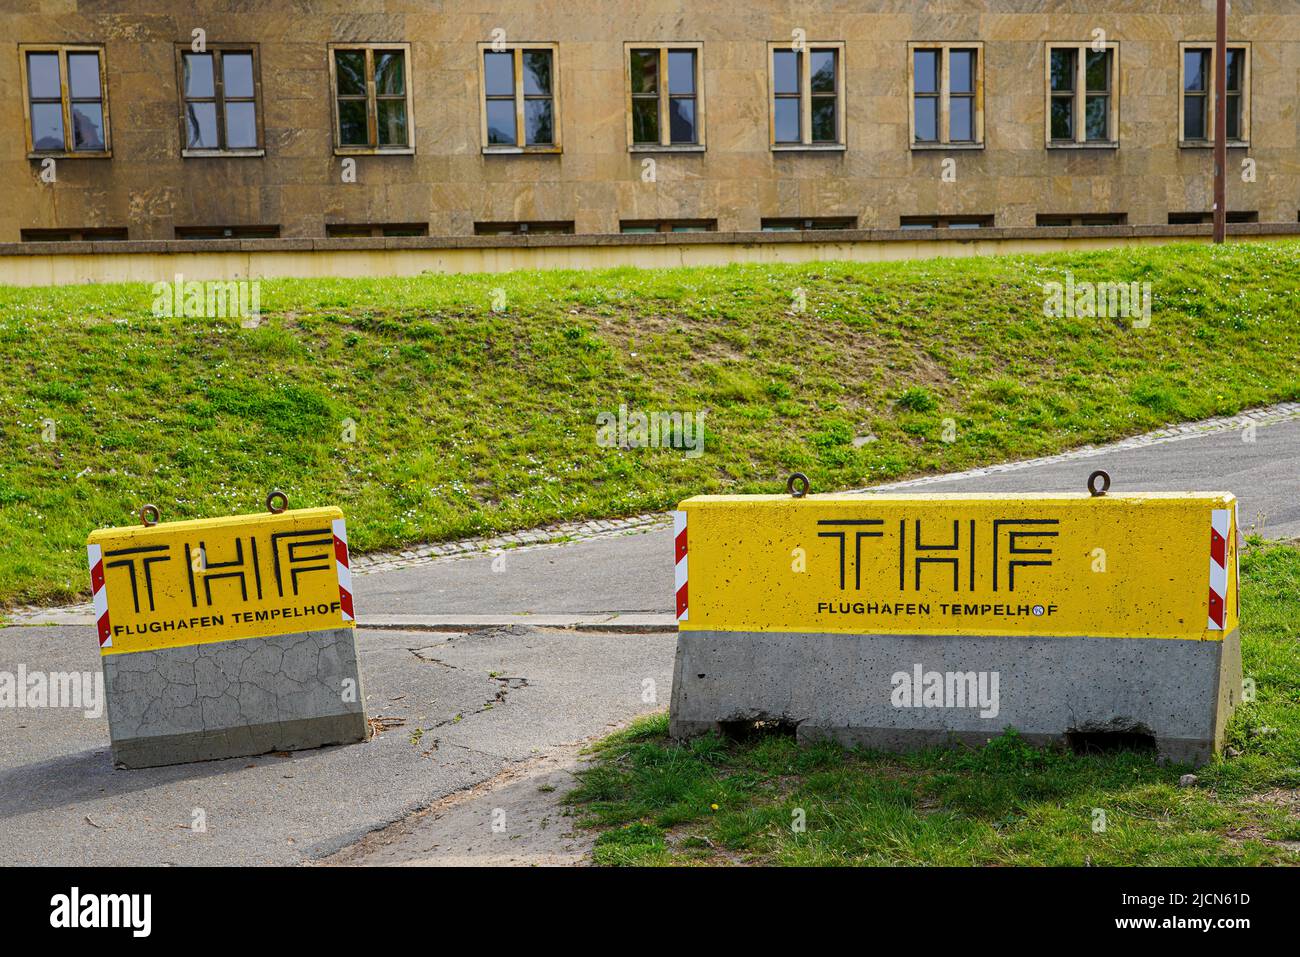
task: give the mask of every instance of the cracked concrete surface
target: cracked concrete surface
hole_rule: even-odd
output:
[[[111,655],[102,658],[114,759],[120,766],[134,768],[303,748],[362,740],[368,733],[361,696],[345,695],[345,682],[361,691],[352,629],[341,628]]]
[[[635,716],[667,706],[675,636],[584,633],[524,629],[437,634],[357,630],[367,710],[380,729],[368,743],[139,770],[113,770],[106,721],[72,709],[0,710],[0,864],[206,864],[227,865],[290,864],[319,859],[419,810],[608,731]],[[29,670],[94,671],[100,667],[94,630],[86,627],[15,627],[0,629],[0,669],[14,672],[21,661]],[[464,816],[467,844],[484,851],[495,846],[472,839],[482,822]],[[642,681],[656,682],[658,701],[642,700]],[[200,810],[206,831],[193,827]]]

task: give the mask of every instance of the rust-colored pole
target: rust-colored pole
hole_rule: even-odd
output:
[[[1214,201],[1213,240],[1215,244],[1224,243],[1226,236],[1226,166],[1227,162],[1226,123],[1226,82],[1227,62],[1226,39],[1227,0],[1217,0],[1215,61],[1214,188]]]

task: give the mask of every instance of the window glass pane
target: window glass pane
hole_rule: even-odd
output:
[[[1075,77],[1076,51],[1072,49],[1056,49],[1051,51],[1051,91],[1066,92],[1073,91],[1075,86]]]
[[[515,106],[513,100],[489,100],[487,106],[488,143],[496,145],[516,145],[516,123]]]
[[[523,52],[524,90],[526,95],[549,95],[552,91],[552,58],[550,50],[528,50]]]
[[[801,142],[799,103],[797,98],[780,98],[775,101],[775,140],[779,143],[796,143]]]
[[[776,93],[798,93],[800,88],[799,81],[799,65],[798,54],[791,50],[775,50],[773,64],[774,72],[774,88]]]
[[[65,148],[62,111],[61,105],[56,103],[47,104],[31,104],[31,113],[33,148],[38,151],[61,150]]]
[[[1206,97],[1202,96],[1184,96],[1184,132],[1183,136],[1185,140],[1199,140],[1207,138]]]
[[[1110,87],[1110,51],[1095,52],[1089,51],[1085,60],[1087,92],[1107,92]]]
[[[1241,97],[1237,95],[1229,95],[1226,101],[1226,135],[1228,139],[1233,140],[1241,139]]]
[[[1227,69],[1226,82],[1228,91],[1238,91],[1242,89],[1244,63],[1244,49],[1228,49],[1227,54]]]
[[[57,99],[61,98],[59,56],[54,53],[29,53],[28,58],[28,76],[30,95],[35,98],[48,98]],[[60,138],[60,149],[62,143]]]
[[[1088,96],[1085,103],[1085,133],[1087,141],[1107,141],[1109,137],[1108,119],[1109,97],[1101,96]]]
[[[339,102],[340,143],[347,146],[369,145],[366,102],[362,100],[344,100]]]
[[[191,102],[186,103],[187,149],[219,149],[216,116],[216,105],[212,102]]]
[[[813,50],[810,55],[810,88],[812,92],[832,93],[836,92],[836,50]]]
[[[227,52],[222,54],[222,66],[224,93],[225,98],[252,98],[254,94],[252,55],[248,53]]]
[[[669,81],[669,92],[673,94],[693,94],[695,90],[695,51],[690,50],[668,52]]]
[[[655,144],[660,143],[658,121],[658,98],[633,98],[632,106],[633,138],[635,143],[651,143]]]
[[[940,60],[938,51],[932,50],[915,50],[914,55],[914,81],[916,93],[935,93],[939,92],[938,77]]]
[[[1053,97],[1051,104],[1051,136],[1053,140],[1074,140],[1073,119],[1073,97]]]
[[[183,59],[183,70],[184,92],[186,98],[212,98],[215,94],[215,90],[212,55],[187,53]]]
[[[951,50],[950,55],[950,93],[974,93],[975,52],[971,50]]]
[[[366,91],[365,67],[365,51],[355,50],[336,50],[335,55],[338,95],[364,95]]]
[[[950,102],[950,140],[954,142],[972,142],[974,138],[974,97],[953,97]]]
[[[73,149],[80,151],[98,151],[104,149],[102,105],[98,103],[78,103],[73,105],[71,113],[73,132]]]
[[[380,95],[387,94],[399,95],[405,93],[404,56],[402,51],[375,51],[374,56],[376,93]]]
[[[378,138],[380,146],[408,146],[406,107],[406,101],[402,99],[385,99],[377,101]]]
[[[486,93],[490,96],[500,95],[507,96],[514,96],[513,54],[509,52],[484,52],[485,80]]]
[[[835,97],[817,97],[812,100],[812,141],[817,142],[837,142],[836,101]]]
[[[1187,50],[1184,55],[1184,90],[1190,92],[1202,92],[1207,89],[1208,73],[1208,52],[1199,50]]]
[[[528,99],[525,104],[526,140],[526,145],[550,145],[554,144],[553,101],[549,99]]]
[[[938,100],[934,97],[916,97],[915,102],[915,134],[918,142],[934,142],[938,140]]]
[[[675,98],[670,98],[669,111],[671,142],[675,144],[688,144],[696,142],[696,104],[693,98]]]
[[[76,99],[100,99],[99,56],[95,53],[69,53],[68,64],[71,98]]]
[[[226,104],[226,147],[232,149],[257,148],[256,114],[253,102],[235,102]]]
[[[631,83],[632,93],[653,93],[658,91],[658,76],[659,50],[632,50],[630,62]]]

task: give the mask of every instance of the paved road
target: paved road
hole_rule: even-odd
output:
[[[567,743],[588,739],[659,705],[643,701],[644,680],[650,677],[665,700],[671,681],[672,635],[613,635],[546,632],[523,628],[470,635],[359,631],[368,713],[404,721],[366,744],[155,769],[114,771],[109,757],[107,721],[67,709],[0,709],[0,864],[285,864],[323,856],[444,796],[495,777],[513,765]],[[30,670],[98,672],[99,664],[94,632],[90,628],[16,627],[0,630],[0,671],[14,673],[21,662]],[[205,813],[207,832],[191,830],[196,808]],[[412,731],[425,731],[413,744]]]
[[[618,611],[672,613],[673,568],[670,527],[565,546],[507,551],[494,572],[491,556],[461,558],[424,566],[375,572],[358,580],[359,607],[394,615],[529,614]],[[1092,469],[1106,469],[1113,479],[1112,491],[1231,491],[1239,497],[1241,523],[1271,538],[1300,538],[1300,418],[1257,427],[1253,442],[1244,442],[1242,430],[1219,432],[1136,448],[1108,449],[1084,456],[1075,454],[1030,467],[931,481],[917,488],[926,491],[1082,491]]]
[[[661,707],[671,690],[672,634],[597,634],[521,629],[458,634],[359,631],[369,712],[403,722],[363,745],[150,770],[112,771],[105,720],[62,709],[0,710],[0,864],[288,863],[325,856],[408,813],[519,767],[519,761],[554,755],[635,715]],[[669,529],[663,528],[562,546],[531,547],[508,552],[494,571],[491,557],[451,559],[415,567],[372,572],[355,578],[359,614],[422,615],[602,612],[669,612],[673,575]],[[1252,444],[1235,431],[931,483],[924,488],[936,491],[1079,490],[1094,467],[1111,471],[1115,490],[1227,489],[1240,496],[1242,522],[1275,537],[1300,537],[1300,420],[1259,427]],[[96,644],[90,627],[0,628],[0,670],[98,671]],[[428,858],[435,839],[426,828],[378,854],[383,860]],[[477,860],[493,832],[476,819],[465,824]],[[644,679],[655,681],[659,704],[642,700]],[[190,830],[196,808],[206,813],[207,832]],[[492,798],[506,800],[509,785]]]

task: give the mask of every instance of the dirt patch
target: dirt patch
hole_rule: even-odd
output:
[[[577,784],[575,774],[586,762],[578,755],[583,743],[572,743],[539,758],[523,762],[474,787],[449,796],[399,822],[373,832],[354,844],[318,862],[327,866],[569,866],[588,863],[596,833],[575,828],[573,813],[562,801]]]

